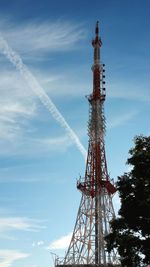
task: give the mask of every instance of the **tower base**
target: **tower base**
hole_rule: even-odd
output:
[[[55,265],[55,267],[121,267],[121,265],[119,264],[102,264],[98,265],[96,264],[71,264],[73,265],[70,264],[68,265]]]

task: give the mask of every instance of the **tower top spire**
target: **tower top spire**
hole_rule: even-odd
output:
[[[96,24],[95,32],[96,36],[96,38],[99,34],[99,21],[97,21]]]
[[[100,48],[102,44],[101,39],[99,35],[99,21],[96,22],[95,33],[95,39],[92,40],[92,43],[93,47],[98,44],[98,45]]]

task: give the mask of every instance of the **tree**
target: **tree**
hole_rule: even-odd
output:
[[[108,252],[112,252],[110,251],[115,248],[117,249],[121,259],[121,266],[126,267],[150,266],[150,137],[138,136],[134,138],[135,145],[136,146],[129,151],[131,157],[127,160],[127,164],[132,165],[131,171],[118,178],[117,187],[119,194],[121,202],[121,207],[118,214],[119,216],[111,222],[112,231],[106,238]]]

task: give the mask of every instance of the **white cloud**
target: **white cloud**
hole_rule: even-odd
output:
[[[28,120],[34,118],[37,112],[37,104],[38,100],[27,84],[16,71],[10,71],[8,63],[6,62],[7,71],[2,67],[0,74],[0,127],[0,146],[1,154],[8,154],[9,152],[16,153],[16,149],[24,144],[25,142],[24,134],[27,132]],[[56,50],[62,50],[72,48],[74,44],[85,37],[85,33],[81,25],[61,21],[53,22],[36,22],[23,25],[16,24],[8,20],[0,19],[0,29],[5,38],[10,42],[13,47],[24,54],[25,53],[29,55],[36,53],[41,54],[45,52]],[[49,75],[45,82],[52,83],[59,79],[59,75]],[[5,146],[8,141],[9,145]],[[49,140],[49,144],[53,142]]]
[[[138,111],[132,111],[129,113],[123,114],[119,114],[119,115],[113,118],[109,121],[108,122],[108,129],[109,129],[120,126],[121,125],[122,125],[131,120],[138,114]]]
[[[53,150],[66,150],[67,147],[71,145],[71,143],[68,139],[66,135],[55,137],[37,137],[36,133],[36,129],[30,125],[30,120],[35,118],[37,116],[38,110],[37,102],[38,100],[20,76],[19,74],[13,71],[2,71],[0,74],[0,81],[1,79],[0,88],[0,155],[4,155],[23,154],[21,155],[32,154],[36,151],[43,152]],[[35,134],[33,138],[31,138],[29,133],[33,130]],[[53,80],[53,77],[50,78]]]
[[[115,214],[117,215],[120,208],[120,204],[121,206],[119,195],[117,191],[113,197],[113,205],[115,210]]]
[[[59,148],[61,147],[65,149],[72,144],[69,138],[67,137],[69,136],[64,135],[62,136],[55,137],[53,138],[49,138],[37,139],[36,141],[37,143],[41,143],[42,147],[43,145],[47,147],[47,148],[50,147],[56,150],[59,146]]]
[[[64,149],[70,145],[70,143],[66,135],[53,138],[45,138],[36,138],[38,137],[31,138],[28,134],[29,129],[32,131],[31,124],[28,130],[28,124],[29,124],[31,119],[33,119],[37,116],[38,110],[37,102],[38,100],[20,76],[19,74],[13,71],[4,71],[0,73],[0,81],[1,79],[0,88],[0,155],[15,154],[25,154],[30,153],[36,150],[43,151],[53,149],[64,148]],[[31,144],[35,148],[31,150]],[[37,129],[32,129],[35,131]]]
[[[59,136],[53,137],[48,137],[44,135],[43,137],[36,137],[30,138],[29,136],[22,133],[22,135],[20,139],[16,136],[16,140],[12,140],[12,142],[11,143],[9,139],[9,146],[7,140],[0,140],[0,155],[7,156],[7,155],[28,156],[36,158],[40,157],[43,155],[47,156],[46,155],[50,153],[50,151],[54,153],[64,153],[69,147],[73,145],[72,143],[66,135]],[[1,175],[0,180],[0,182],[6,182],[6,172],[5,167],[0,170]],[[18,180],[17,176],[15,179],[17,181],[23,181],[20,176]],[[10,181],[12,181],[11,176],[9,180]],[[5,177],[3,177],[3,173],[4,175]],[[33,178],[32,181],[34,181]]]
[[[40,247],[44,246],[44,241],[42,240],[38,241],[32,243],[32,247]]]
[[[0,220],[0,234],[7,233],[11,231],[16,231],[14,230],[21,231],[39,231],[41,229],[45,228],[45,227],[41,225],[41,222],[33,219],[22,217],[1,217]]]
[[[55,240],[49,244],[48,249],[53,250],[61,249],[65,249],[69,246],[70,240],[71,242],[72,233],[70,233],[65,236],[60,237],[59,239]]]
[[[28,85],[32,90],[38,97],[41,102],[47,109],[51,114],[54,119],[58,122],[61,127],[65,129],[66,132],[69,137],[79,150],[85,159],[86,155],[86,151],[75,132],[73,130],[69,125],[63,116],[49,97],[45,92],[36,79],[26,66],[24,64],[19,54],[18,54],[10,47],[5,39],[4,39],[2,35],[0,39],[1,43],[1,51],[3,55],[5,55],[8,60],[14,65],[21,75],[27,82]]]
[[[38,241],[37,244],[39,246],[40,246],[44,245],[44,241],[40,240],[42,241]]]
[[[77,79],[71,71],[72,70],[66,69],[65,72],[60,75],[54,77],[56,77],[56,78],[52,80],[53,79],[47,79],[48,74],[46,72],[42,72],[41,70],[41,73],[37,75],[40,80],[41,85],[43,86],[50,95],[50,96],[59,98],[68,97],[71,99],[72,98],[79,97],[83,97],[83,98],[91,91],[86,89],[90,86],[89,85],[87,80],[82,80],[81,76]],[[79,70],[79,66],[75,71],[75,66],[74,66],[73,70],[76,74]],[[83,69],[82,67],[80,73],[84,71],[84,67]]]
[[[18,261],[23,259],[29,257],[29,254],[25,253],[15,250],[0,250],[0,266],[3,267],[8,267],[12,266],[12,264],[16,261]]]
[[[5,71],[3,70],[0,74],[0,81],[1,79],[0,88],[0,155],[12,155],[21,154],[25,155],[30,153],[33,155],[34,150],[41,152],[53,150],[58,151],[64,151],[72,144],[66,136],[59,136],[55,138],[52,137],[48,138],[45,135],[43,139],[41,137],[37,138],[37,134],[36,126],[31,125],[30,122],[32,120],[37,116],[38,112],[38,99],[34,95],[22,78],[21,78],[19,74],[14,71]],[[34,138],[31,137],[30,132],[34,132]],[[56,79],[51,76],[52,81]],[[30,149],[32,145],[35,149]]]
[[[34,100],[33,102],[33,97],[30,92],[29,89],[25,83],[17,73],[8,71],[3,71],[1,72],[0,73],[0,82],[1,80],[0,87],[0,136],[1,142],[4,140],[10,140],[14,141],[15,138],[22,134],[23,129],[25,122],[36,115],[36,104]]]
[[[114,83],[110,83],[109,86],[110,90],[108,92],[108,97],[113,98],[120,99],[133,100],[133,101],[148,102],[149,104],[150,100],[150,97],[149,84],[144,83],[142,84],[142,88],[143,89],[139,88],[139,85],[131,84],[128,80],[128,84],[127,84],[120,82]],[[129,85],[130,83],[130,87]],[[140,82],[139,83],[140,85]]]
[[[52,22],[48,21],[44,22],[36,21],[31,23],[25,24],[16,24],[9,20],[0,20],[0,30],[7,41],[11,43],[12,47],[24,56],[30,55],[30,57],[36,56],[37,59],[39,59],[39,55],[43,55],[43,53],[53,51],[60,51],[67,50],[71,48],[74,48],[76,43],[81,40],[85,38],[86,34],[84,29],[82,25],[59,20],[60,21]]]

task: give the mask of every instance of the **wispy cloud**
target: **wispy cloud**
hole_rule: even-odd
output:
[[[22,217],[1,217],[0,220],[0,234],[9,233],[7,232],[16,231],[34,231],[32,232],[39,231],[41,229],[45,228],[42,224],[41,226],[41,222],[33,219]]]
[[[44,22],[36,21],[22,25],[16,24],[10,20],[2,19],[0,21],[0,30],[5,37],[17,51],[21,52],[22,56],[28,55],[29,57],[37,54],[43,56],[44,52],[67,50],[73,48],[77,42],[85,38],[86,33],[82,25],[77,24],[64,21],[51,22],[49,21]],[[4,70],[4,65],[0,73],[0,81],[1,79],[0,88],[0,136],[1,140],[0,143],[1,149],[6,155],[9,149],[6,149],[5,141],[9,141],[13,152],[15,148],[15,139],[19,143],[20,137],[23,144],[22,137],[27,130],[28,120],[36,116],[37,108],[37,100],[30,88],[18,73],[14,71],[9,71],[9,65],[7,65],[7,71]],[[53,87],[53,82],[58,81],[57,85],[60,81],[58,75],[48,75],[45,82],[51,82]],[[55,89],[50,92],[56,91]]]
[[[131,85],[130,81],[128,81],[128,84],[124,82],[125,83],[119,82],[115,83],[111,83],[109,87],[112,89],[110,91],[109,89],[108,95],[109,97],[118,99],[122,99],[144,102],[150,102],[150,93],[149,86],[148,82],[147,84],[143,82],[142,87],[139,88],[139,85],[133,84]]]
[[[123,114],[119,114],[119,115],[113,118],[109,121],[108,122],[108,129],[110,129],[116,127],[117,127],[126,123],[134,118],[138,113],[138,111],[131,111],[131,112]]]
[[[17,138],[17,135],[15,140],[13,139],[11,143],[9,139],[9,147],[8,144],[8,140],[4,140],[0,141],[0,155],[5,156],[11,155],[21,156],[25,156],[37,158],[43,156],[41,155],[46,155],[51,152],[56,153],[64,153],[69,147],[73,145],[69,138],[65,135],[58,136],[54,137],[53,136],[49,137],[45,136],[41,137],[37,137],[36,134],[38,135],[38,133],[35,133],[35,136],[31,139],[26,133],[26,136],[23,132],[22,135],[20,139]],[[6,176],[6,173],[2,174],[1,172],[0,182],[7,182]],[[16,176],[15,181],[23,181],[20,176],[18,180]],[[5,168],[2,168],[1,171],[5,170]],[[7,180],[11,181],[11,178]],[[5,175],[4,179],[3,174]],[[31,180],[34,181],[34,179]]]
[[[20,74],[24,79],[27,83],[28,85],[35,94],[39,99],[44,106],[45,106],[52,116],[62,128],[64,128],[68,136],[76,146],[83,156],[85,159],[87,153],[81,142],[76,134],[67,122],[50,98],[45,92],[38,82],[37,80],[29,70],[25,64],[24,66],[24,64],[19,54],[18,54],[11,48],[7,42],[3,37],[4,36],[0,36],[0,43],[1,53],[15,66],[16,70],[18,70]]]
[[[71,242],[72,233],[70,233],[66,235],[61,237],[58,239],[51,242],[47,248],[47,249],[54,250],[61,249],[65,249],[69,246],[70,240]]]
[[[13,71],[5,71],[3,70],[0,74],[0,81],[1,79],[0,88],[0,151],[0,155],[19,155],[25,155],[29,154],[33,155],[33,151],[38,151],[41,153],[52,150],[55,151],[61,150],[65,151],[71,144],[69,140],[66,135],[59,136],[55,137],[39,137],[35,127],[37,127],[30,124],[31,120],[35,119],[38,113],[38,101],[37,99],[24,81],[19,74]],[[34,137],[32,138],[30,134],[32,132],[34,132]],[[53,76],[51,78],[53,81]]]
[[[55,76],[54,79],[47,79],[48,73],[42,71],[37,75],[39,80],[42,85],[51,96],[57,98],[55,97],[60,98],[69,97],[70,99],[80,97],[84,98],[84,96],[91,92],[89,91],[91,90],[87,90],[88,86],[89,88],[89,84],[87,80],[83,80],[82,77],[76,78],[77,77],[77,73],[82,71],[83,74],[84,68],[85,67],[78,67],[74,66],[73,70],[74,71],[68,69],[63,72],[63,69],[61,75]],[[76,74],[76,76],[74,76],[73,72]],[[61,87],[60,85],[61,83]]]
[[[3,267],[8,267],[12,266],[12,265],[14,262],[22,260],[30,256],[29,255],[29,254],[21,252],[17,250],[0,250],[0,266]]]
[[[41,143],[41,145],[44,149],[44,151],[47,147],[48,151],[50,149],[55,150],[59,150],[57,149],[62,150],[62,149],[64,150],[71,145],[72,145],[72,143],[68,137],[67,135],[62,135],[64,136],[53,137],[55,138],[49,138],[37,139],[36,142],[37,143],[40,145]]]
[[[31,93],[29,89],[21,78],[16,72],[4,71],[4,70],[0,72],[0,81],[1,79],[0,88],[0,134],[1,142],[4,140],[12,140],[22,133],[23,127],[25,122],[36,115],[36,103],[34,100],[33,95],[31,98]]]
[[[1,79],[0,88],[0,155],[26,155],[31,153],[31,157],[34,151],[38,151],[41,153],[52,150],[59,151],[57,150],[64,151],[72,144],[69,140],[66,135],[58,136],[54,138],[52,137],[38,137],[37,129],[35,123],[34,126],[30,124],[39,114],[38,107],[39,109],[38,100],[30,89],[24,81],[16,71],[4,71],[4,70],[0,72],[0,81]],[[55,81],[58,79],[52,75],[50,78],[52,86],[50,87],[56,88],[61,81]],[[63,96],[67,94],[66,88],[64,92],[59,93]],[[46,79],[46,75],[40,78],[41,82]],[[54,92],[59,90],[53,90],[52,95],[59,95]],[[34,133],[34,138],[31,137],[31,132]],[[53,86],[53,81],[57,82],[54,87]],[[35,149],[31,149],[32,146]]]
[[[50,21],[40,22],[42,21],[37,21],[31,22],[27,24],[21,25],[17,23],[17,24],[9,20],[4,20],[4,19],[0,21],[0,30],[7,41],[11,43],[13,48],[15,49],[24,56],[37,56],[38,55],[37,59],[42,55],[47,52],[54,51],[61,51],[70,49],[75,48],[75,44],[79,41],[85,39],[86,32],[82,25],[59,20],[54,22]]]

